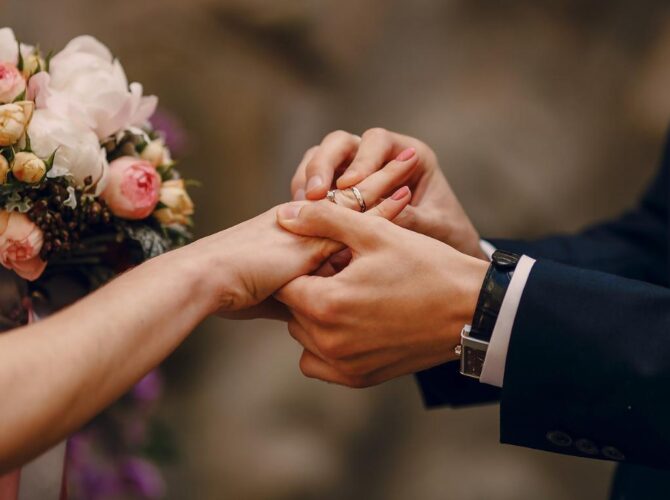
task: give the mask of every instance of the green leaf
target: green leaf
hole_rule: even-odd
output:
[[[53,50],[50,50],[45,59],[45,71],[48,72],[49,72],[50,68],[50,63],[52,58],[54,54]]]
[[[59,148],[57,147],[50,156],[45,162],[47,172],[51,170],[52,169],[56,154]],[[26,133],[27,140],[27,144],[29,144],[28,140],[28,136]]]
[[[13,101],[13,102],[17,102],[24,101],[26,97],[26,90],[24,89]]]
[[[17,66],[18,70],[22,72],[24,68],[24,61],[21,50],[21,46],[20,42],[17,42],[18,48],[18,59]]]

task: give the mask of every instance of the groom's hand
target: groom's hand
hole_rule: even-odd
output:
[[[400,159],[417,162],[411,177],[407,183],[414,193],[412,202],[394,222],[401,226],[437,239],[471,256],[486,259],[480,247],[478,234],[449,185],[440,167],[436,156],[432,149],[417,139],[378,128],[374,128],[365,132],[361,138],[343,131],[334,132],[326,136],[320,145],[308,150],[293,178],[291,188],[294,199],[320,199],[335,179],[338,188],[343,190],[353,186],[359,186],[378,175],[389,162]]]
[[[284,305],[275,301],[271,296],[275,291],[298,276],[317,271],[330,256],[342,250],[345,246],[340,242],[325,238],[307,237],[289,232],[278,225],[277,218],[289,217],[306,205],[331,204],[326,201],[315,203],[305,201],[280,206],[234,227],[201,240],[184,249],[184,251],[194,252],[192,259],[197,265],[206,266],[208,279],[214,283],[210,288],[218,299],[215,307],[220,315],[232,319],[246,319],[262,317],[288,320],[288,315]],[[362,217],[394,219],[411,200],[411,191],[406,186],[365,213]]]
[[[341,242],[350,248],[353,256],[351,263],[339,273],[331,277],[303,276],[286,285],[274,297],[288,306],[293,316],[289,324],[289,332],[305,348],[299,365],[306,376],[353,387],[371,386],[398,376],[419,371],[455,359],[454,348],[459,341],[460,331],[472,318],[481,286],[488,267],[486,262],[463,254],[436,240],[405,229],[380,218],[371,218],[332,204],[304,206],[290,217],[280,213],[279,222],[286,229],[300,235],[325,238]]]

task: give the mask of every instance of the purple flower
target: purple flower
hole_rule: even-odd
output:
[[[163,109],[159,108],[154,114],[150,120],[151,124],[156,131],[160,131],[164,136],[166,144],[174,156],[178,156],[182,155],[188,144],[188,138],[187,133],[177,118]]]
[[[163,382],[160,374],[156,369],[148,374],[135,385],[131,391],[132,396],[141,402],[152,402],[157,400],[160,396],[162,392]]]
[[[122,469],[124,479],[127,483],[129,488],[136,491],[136,493],[146,498],[154,499],[163,497],[165,494],[165,484],[159,469],[148,461],[138,458],[129,458],[124,464]]]

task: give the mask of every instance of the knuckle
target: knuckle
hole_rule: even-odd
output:
[[[370,140],[387,140],[390,134],[389,131],[384,128],[380,127],[374,127],[364,131],[363,138]]]
[[[357,389],[362,389],[367,388],[373,385],[370,381],[366,376],[351,376],[347,377],[347,381],[345,385],[350,388]]]
[[[300,214],[300,218],[305,222],[309,224],[319,224],[323,222],[327,219],[327,211],[329,207],[325,204],[330,202],[320,202],[306,205],[301,209]]]
[[[299,364],[299,368],[302,374],[306,377],[310,378],[314,378],[314,374],[311,370],[311,366],[307,357],[303,355],[300,359]]]
[[[346,346],[342,340],[338,336],[328,333],[330,334],[323,334],[315,338],[315,343],[321,354],[330,360],[340,360],[344,354]]]
[[[307,150],[303,156],[303,159],[311,158],[317,151],[318,150],[320,146],[316,145],[314,146],[313,146],[308,149]]]
[[[325,137],[324,141],[334,141],[347,140],[351,138],[352,134],[344,130],[340,129],[331,132]]]

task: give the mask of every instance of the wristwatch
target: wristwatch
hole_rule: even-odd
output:
[[[514,272],[521,256],[510,252],[497,250],[492,256],[490,266],[484,280],[471,325],[466,325],[461,332],[461,342],[456,348],[456,354],[460,356],[460,374],[473,378],[480,379],[486,354],[497,319],[505,296]]]

